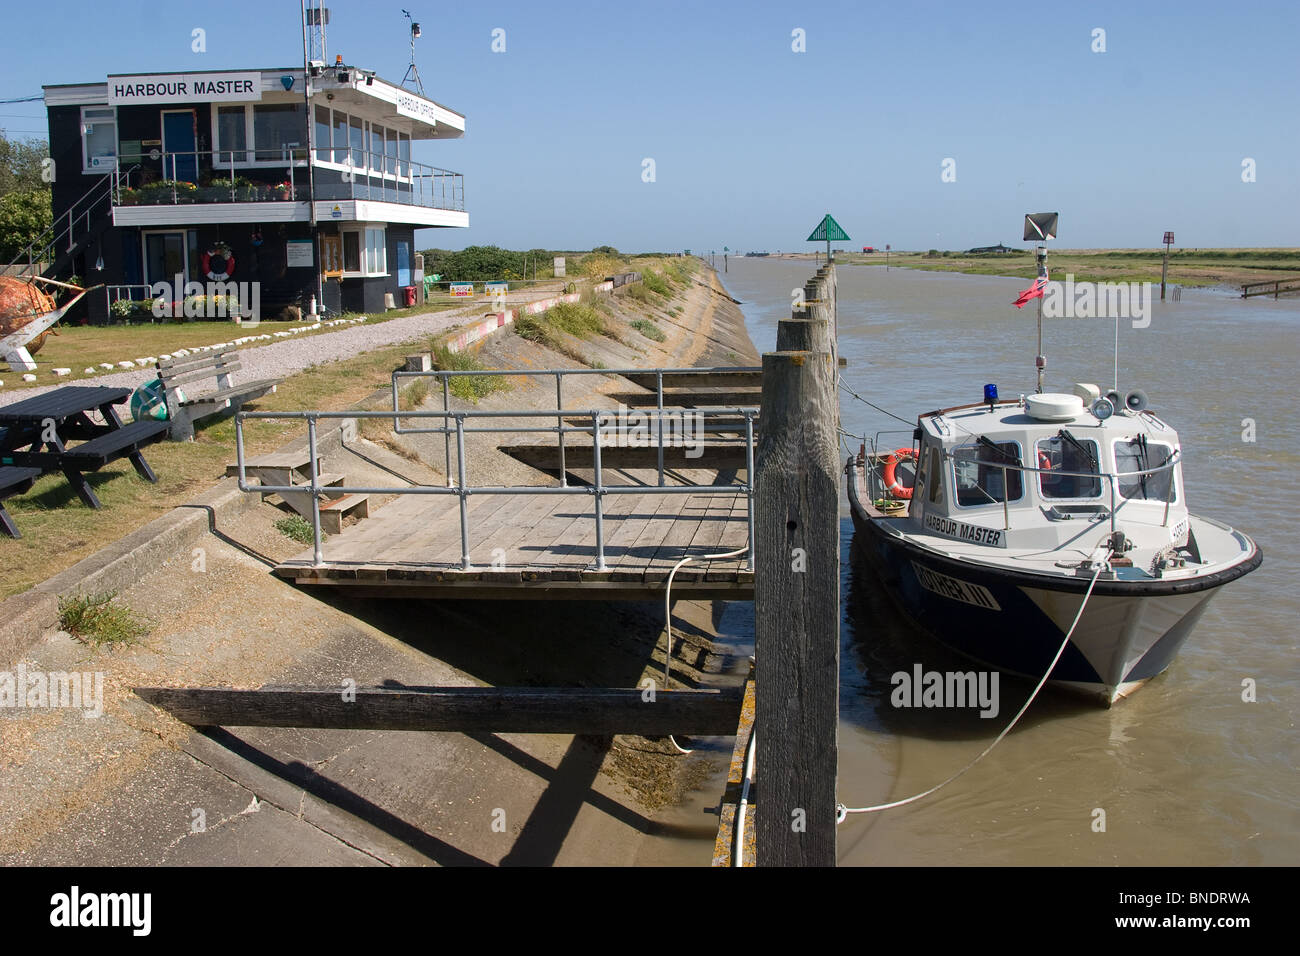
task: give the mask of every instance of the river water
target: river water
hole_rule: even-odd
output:
[[[1152,406],[1181,435],[1191,511],[1224,521],[1253,536],[1266,555],[1261,569],[1222,589],[1170,670],[1108,710],[1045,690],[1013,732],[978,766],[931,797],[902,808],[852,817],[838,830],[841,865],[1294,865],[1300,861],[1296,712],[1300,689],[1297,649],[1300,591],[1293,551],[1300,537],[1300,409],[1295,378],[1300,361],[1300,301],[1242,300],[1227,292],[1184,290],[1178,302],[1154,303],[1149,327],[1120,326],[1119,387],[1146,390]],[[1035,305],[1017,311],[1010,303],[1026,280],[859,266],[839,266],[839,330],[843,380],[859,394],[912,422],[919,411],[980,400],[984,382],[997,383],[1004,398],[1034,390]],[[1003,675],[998,716],[984,720],[974,711],[899,709],[890,705],[891,675],[899,670],[969,670],[975,666],[908,627],[851,547],[853,528],[842,499],[842,594],[839,798],[850,807],[882,804],[925,790],[963,767],[993,740],[1022,704],[1033,685]],[[741,305],[758,351],[774,349],[777,321],[789,315],[792,295],[817,268],[810,260],[739,259],[720,277]],[[1111,385],[1114,322],[1097,318],[1045,320],[1046,391],[1067,391],[1076,380]],[[909,427],[842,395],[842,427],[858,435],[903,428],[881,442],[887,447],[909,444]],[[753,616],[727,613],[740,640]],[[1243,701],[1245,679],[1254,680],[1257,701]],[[1253,420],[1255,441],[1243,441],[1244,418]]]

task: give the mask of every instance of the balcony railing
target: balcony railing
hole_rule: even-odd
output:
[[[283,176],[277,166],[247,165],[247,156],[254,155],[264,163],[266,150],[163,152],[119,156],[118,167],[135,167],[113,173],[113,206],[141,206],[268,202],[306,202],[313,198],[306,162],[307,149],[288,146],[282,150]],[[465,211],[463,178],[460,174],[395,156],[348,149],[344,163],[332,162],[339,150],[319,149],[313,171],[315,200],[331,202],[359,200],[389,202],[426,208]]]

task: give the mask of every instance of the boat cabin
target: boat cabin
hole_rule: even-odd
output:
[[[1188,526],[1176,432],[1146,408],[1119,411],[1104,419],[1085,408],[1083,395],[1037,395],[1019,401],[956,407],[920,417],[920,441],[909,518],[932,534],[985,547],[1010,548],[1054,548],[1085,533],[1102,540],[1122,520],[1122,530],[1135,542],[1166,545],[1186,538]],[[1096,386],[1079,386],[1080,392],[1095,394]]]

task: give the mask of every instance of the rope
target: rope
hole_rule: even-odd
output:
[[[756,734],[752,728],[747,746],[747,753],[744,771],[742,792],[737,811],[735,831],[733,837],[732,867],[744,867],[744,827],[749,791],[754,771],[756,748]]]
[[[862,402],[870,407],[903,423],[913,427],[917,423],[913,420],[904,418],[893,413],[867,400],[847,386],[844,382],[842,376],[837,376],[837,383],[840,387],[854,398]]]
[[[671,588],[673,579],[678,570],[686,564],[699,560],[715,560],[741,556],[748,551],[748,545],[740,549],[725,553],[682,558],[674,567],[668,577],[665,589],[665,613],[667,638],[664,671],[664,690],[670,689],[670,668],[673,645],[673,635],[671,623]],[[679,746],[670,733],[669,741],[680,754],[688,754],[694,751]]]
[[[1101,571],[1107,567],[1107,561],[1103,558],[1098,565],[1086,591],[1080,607],[1056,654],[1032,693],[1011,721],[988,747],[956,773],[940,783],[920,793],[904,799],[881,805],[858,808],[850,808],[841,803],[837,805],[837,823],[843,823],[848,814],[868,813],[900,807],[912,803],[932,794],[962,776],[987,756],[1014,727],[1036,698],[1062,655],[1084,612]]]

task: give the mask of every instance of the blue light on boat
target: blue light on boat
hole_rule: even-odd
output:
[[[991,409],[998,399],[998,390],[996,384],[989,383],[984,386],[984,400],[989,403]]]

